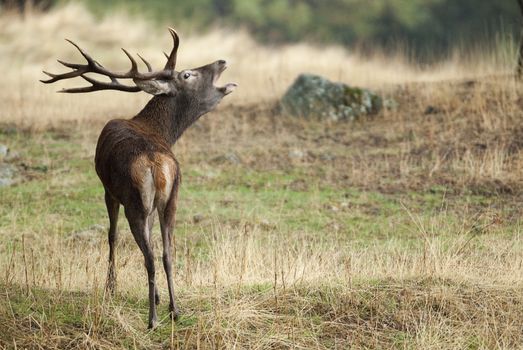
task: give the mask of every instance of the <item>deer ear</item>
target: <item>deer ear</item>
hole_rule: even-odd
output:
[[[175,91],[172,85],[168,81],[160,80],[142,80],[134,79],[134,83],[143,91],[150,94],[155,95],[172,95]]]

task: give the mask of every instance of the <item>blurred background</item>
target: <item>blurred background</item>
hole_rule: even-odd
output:
[[[172,43],[165,27],[174,26],[182,36],[178,68],[196,67],[222,57],[230,62],[230,67],[223,79],[238,82],[242,88],[237,91],[234,104],[267,103],[279,99],[298,74],[305,72],[318,74],[333,80],[376,89],[409,82],[425,82],[472,78],[513,72],[516,64],[522,18],[516,0],[493,1],[489,0],[327,0],[182,0],[176,1],[104,0],[1,0],[0,5],[0,68],[5,71],[4,82],[9,87],[0,98],[5,105],[0,118],[33,125],[67,119],[91,119],[107,113],[128,115],[143,105],[148,96],[110,93],[101,110],[92,104],[89,95],[72,98],[54,94],[55,88],[34,83],[43,78],[41,71],[63,72],[63,67],[56,63],[57,58],[81,62],[82,58],[63,38],[72,39],[104,64],[114,69],[127,69],[128,61],[119,48],[124,47],[134,53],[141,53],[157,67],[164,64],[163,51],[169,51]],[[58,88],[74,86],[74,81],[56,84]],[[24,96],[30,96],[33,103],[24,105]]]
[[[483,45],[508,38],[517,37],[521,26],[521,21],[516,0],[362,0],[180,0],[176,1],[162,0],[115,0],[111,1],[97,0],[77,0],[98,16],[105,16],[112,12],[122,11],[156,22],[174,24],[188,32],[205,32],[215,27],[244,28],[261,43],[276,44],[305,41],[320,44],[336,44],[368,50],[379,48],[394,50],[400,45],[418,58],[428,62],[440,59],[457,47]],[[62,6],[69,1],[57,0],[2,0],[3,9],[13,8],[23,11],[29,7],[36,7],[46,11],[58,6]]]

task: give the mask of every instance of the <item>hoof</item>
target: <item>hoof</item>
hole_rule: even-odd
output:
[[[148,329],[152,330],[156,329],[157,325],[157,321],[150,321],[148,327]]]
[[[169,308],[171,320],[173,321],[177,321],[179,318],[181,314],[179,309],[176,307],[171,307]]]

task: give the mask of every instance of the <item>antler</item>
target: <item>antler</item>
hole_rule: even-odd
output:
[[[61,74],[55,74],[44,71],[42,72],[51,78],[49,79],[40,81],[47,84],[66,79],[77,77],[81,77],[92,85],[91,86],[75,88],[64,89],[58,92],[71,93],[79,93],[103,90],[116,90],[130,92],[137,92],[142,90],[137,86],[130,86],[119,83],[118,79],[148,80],[161,79],[169,80],[173,78],[174,69],[176,64],[177,52],[179,44],[179,37],[174,29],[168,28],[173,38],[173,48],[166,64],[163,70],[153,71],[149,62],[145,60],[141,55],[137,54],[147,67],[148,71],[144,73],[139,72],[137,63],[128,51],[122,48],[123,51],[131,62],[131,68],[126,72],[113,72],[107,69],[94,59],[74,42],[68,39],[65,39],[78,49],[78,50],[88,63],[82,64],[70,63],[58,60],[59,63],[74,70]],[[88,73],[94,73],[109,77],[112,82],[103,82],[84,75]]]
[[[173,28],[169,27],[168,29],[173,39],[173,48],[170,55],[169,54],[168,60],[164,68],[164,70],[170,70],[174,71],[176,65],[177,57],[177,52],[179,45],[179,38],[177,33]]]

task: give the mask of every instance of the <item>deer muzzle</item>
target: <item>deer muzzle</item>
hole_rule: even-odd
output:
[[[215,71],[213,79],[213,83],[214,85],[221,75],[221,74],[227,67],[227,62],[224,60],[219,60],[213,63],[215,70]],[[227,95],[234,91],[238,85],[237,83],[227,83],[226,85],[216,88],[220,91],[225,95]]]

